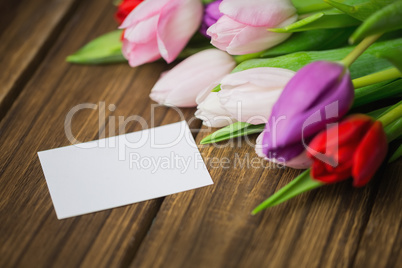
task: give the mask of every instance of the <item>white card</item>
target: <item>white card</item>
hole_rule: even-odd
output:
[[[181,122],[118,136],[85,143],[44,151],[38,153],[58,219],[70,217],[126,205],[213,184],[212,180],[207,170],[186,122]]]

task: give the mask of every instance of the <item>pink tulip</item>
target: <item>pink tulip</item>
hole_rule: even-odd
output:
[[[269,28],[275,28],[287,26],[297,20],[296,10],[290,0],[255,0],[251,1],[237,0],[224,0],[220,6],[220,12],[224,14],[218,21],[207,30],[207,34],[211,36],[211,43],[219,49],[224,50],[233,55],[240,55],[258,52],[274,46],[280,43],[289,37],[291,33],[276,33],[268,31]]]
[[[255,151],[258,156],[263,158],[266,160],[283,165],[289,167],[296,169],[306,169],[310,167],[312,163],[312,160],[308,157],[306,152],[304,150],[302,153],[295,157],[287,161],[285,159],[281,159],[281,158],[276,159],[274,155],[269,158],[263,153],[263,146],[262,142],[264,134],[264,132],[262,132],[257,138],[255,147]]]
[[[200,52],[189,57],[180,63],[171,70],[162,75],[151,91],[150,98],[159,103],[160,104],[182,107],[193,107],[197,105],[196,98],[198,94],[212,83],[216,81],[215,85],[227,74],[232,71],[236,64],[233,58],[226,53],[216,49],[209,49]]]
[[[221,90],[218,92],[206,92],[197,97],[198,109],[196,116],[204,121],[204,124],[213,127],[220,127],[225,126],[237,121],[255,124],[263,124],[267,122],[271,113],[272,108],[279,97],[288,81],[292,78],[295,72],[286,69],[265,67],[254,68],[226,75],[221,81]],[[219,116],[220,120],[212,119]],[[225,115],[227,120],[223,120]]]
[[[199,27],[202,19],[203,7],[200,0],[146,0],[137,6],[125,19],[120,28],[125,29],[123,43],[122,53],[128,59],[129,63],[132,67],[138,66],[145,63],[154,61],[162,57],[169,63],[176,59],[179,54]]]

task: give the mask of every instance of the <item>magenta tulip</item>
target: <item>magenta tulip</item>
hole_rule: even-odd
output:
[[[354,96],[354,90],[348,70],[342,65],[338,63],[321,61],[312,63],[299,70],[286,86],[278,100],[274,106],[269,120],[265,127],[263,142],[264,146],[263,150],[264,154],[270,158],[281,158],[287,161],[301,154],[313,136],[328,126],[326,125],[336,122],[346,114],[352,104]]]
[[[163,0],[157,1],[147,0],[138,5],[125,19],[120,28],[125,29],[124,34],[122,52],[129,62],[130,66],[134,67],[149,62],[155,61],[161,57],[169,63],[176,59],[179,54],[199,27],[201,22],[203,11],[203,7],[200,0]]]
[[[220,12],[224,14],[217,22],[208,29],[207,34],[211,36],[211,43],[219,49],[224,50],[233,55],[240,55],[258,52],[274,46],[280,43],[289,37],[291,33],[276,33],[268,31],[269,28],[283,27],[289,25],[297,20],[296,10],[290,0],[255,0],[251,1],[237,0],[225,0],[219,5]]]

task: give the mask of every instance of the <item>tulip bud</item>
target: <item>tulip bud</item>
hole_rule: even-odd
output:
[[[274,33],[267,30],[270,28],[284,27],[296,21],[297,17],[296,10],[290,0],[256,0],[252,1],[236,0],[225,0],[219,5],[220,12],[224,14],[220,19],[207,30],[207,34],[211,36],[211,43],[218,48],[224,50],[233,55],[240,55],[258,52],[274,46],[280,43],[289,37],[291,33]]]
[[[134,67],[145,63],[154,61],[162,57],[170,64],[179,54],[199,27],[202,19],[203,7],[200,0],[161,0],[159,1],[145,1],[138,5],[126,18],[123,22],[120,28],[125,29],[122,52],[125,57],[129,62],[130,66]]]
[[[196,100],[197,95],[210,84],[215,81],[219,81],[224,76],[232,71],[236,64],[233,58],[226,53],[215,49],[209,49],[200,52],[189,57],[177,65],[172,69],[163,75],[161,77],[153,87],[150,94],[150,98],[160,104],[171,105],[181,107],[193,107],[197,105]]]
[[[265,155],[269,156],[275,154],[277,158],[282,158],[287,161],[295,157],[304,151],[306,145],[314,135],[323,129],[329,124],[337,121],[347,113],[353,101],[354,91],[348,70],[338,63],[320,61],[310,64],[299,70],[286,86],[273,108],[270,118],[266,126],[263,142],[264,146],[263,150]]]
[[[201,26],[200,31],[203,35],[209,38],[211,37],[207,34],[207,29],[211,26],[216,23],[219,18],[223,15],[219,10],[219,6],[222,1],[223,0],[218,0],[213,2],[206,5],[205,6],[204,10],[204,14]]]
[[[262,124],[267,123],[272,107],[280,95],[284,87],[294,74],[294,72],[286,69],[265,67],[254,68],[226,75],[221,81],[221,90],[218,92],[204,92],[197,98],[198,108],[196,115],[199,119],[205,120],[201,117],[207,118],[208,122],[203,124],[215,127],[222,127],[238,121],[254,124]],[[219,120],[213,120],[214,116],[219,117]],[[222,120],[225,115],[227,120]]]
[[[373,176],[385,158],[387,151],[387,138],[380,121],[374,121],[371,117],[364,115],[353,115],[340,122],[339,126],[335,126],[318,134],[309,145],[308,152],[308,156],[314,161],[312,167],[311,173],[313,178],[325,183],[331,183],[338,182],[353,177],[355,187],[360,187],[366,184]]]

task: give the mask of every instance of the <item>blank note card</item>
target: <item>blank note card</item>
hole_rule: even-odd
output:
[[[182,121],[177,123],[95,141],[44,151],[38,153],[57,216],[60,219],[112,208],[134,203],[209,185],[213,183],[200,154],[186,122]]]

